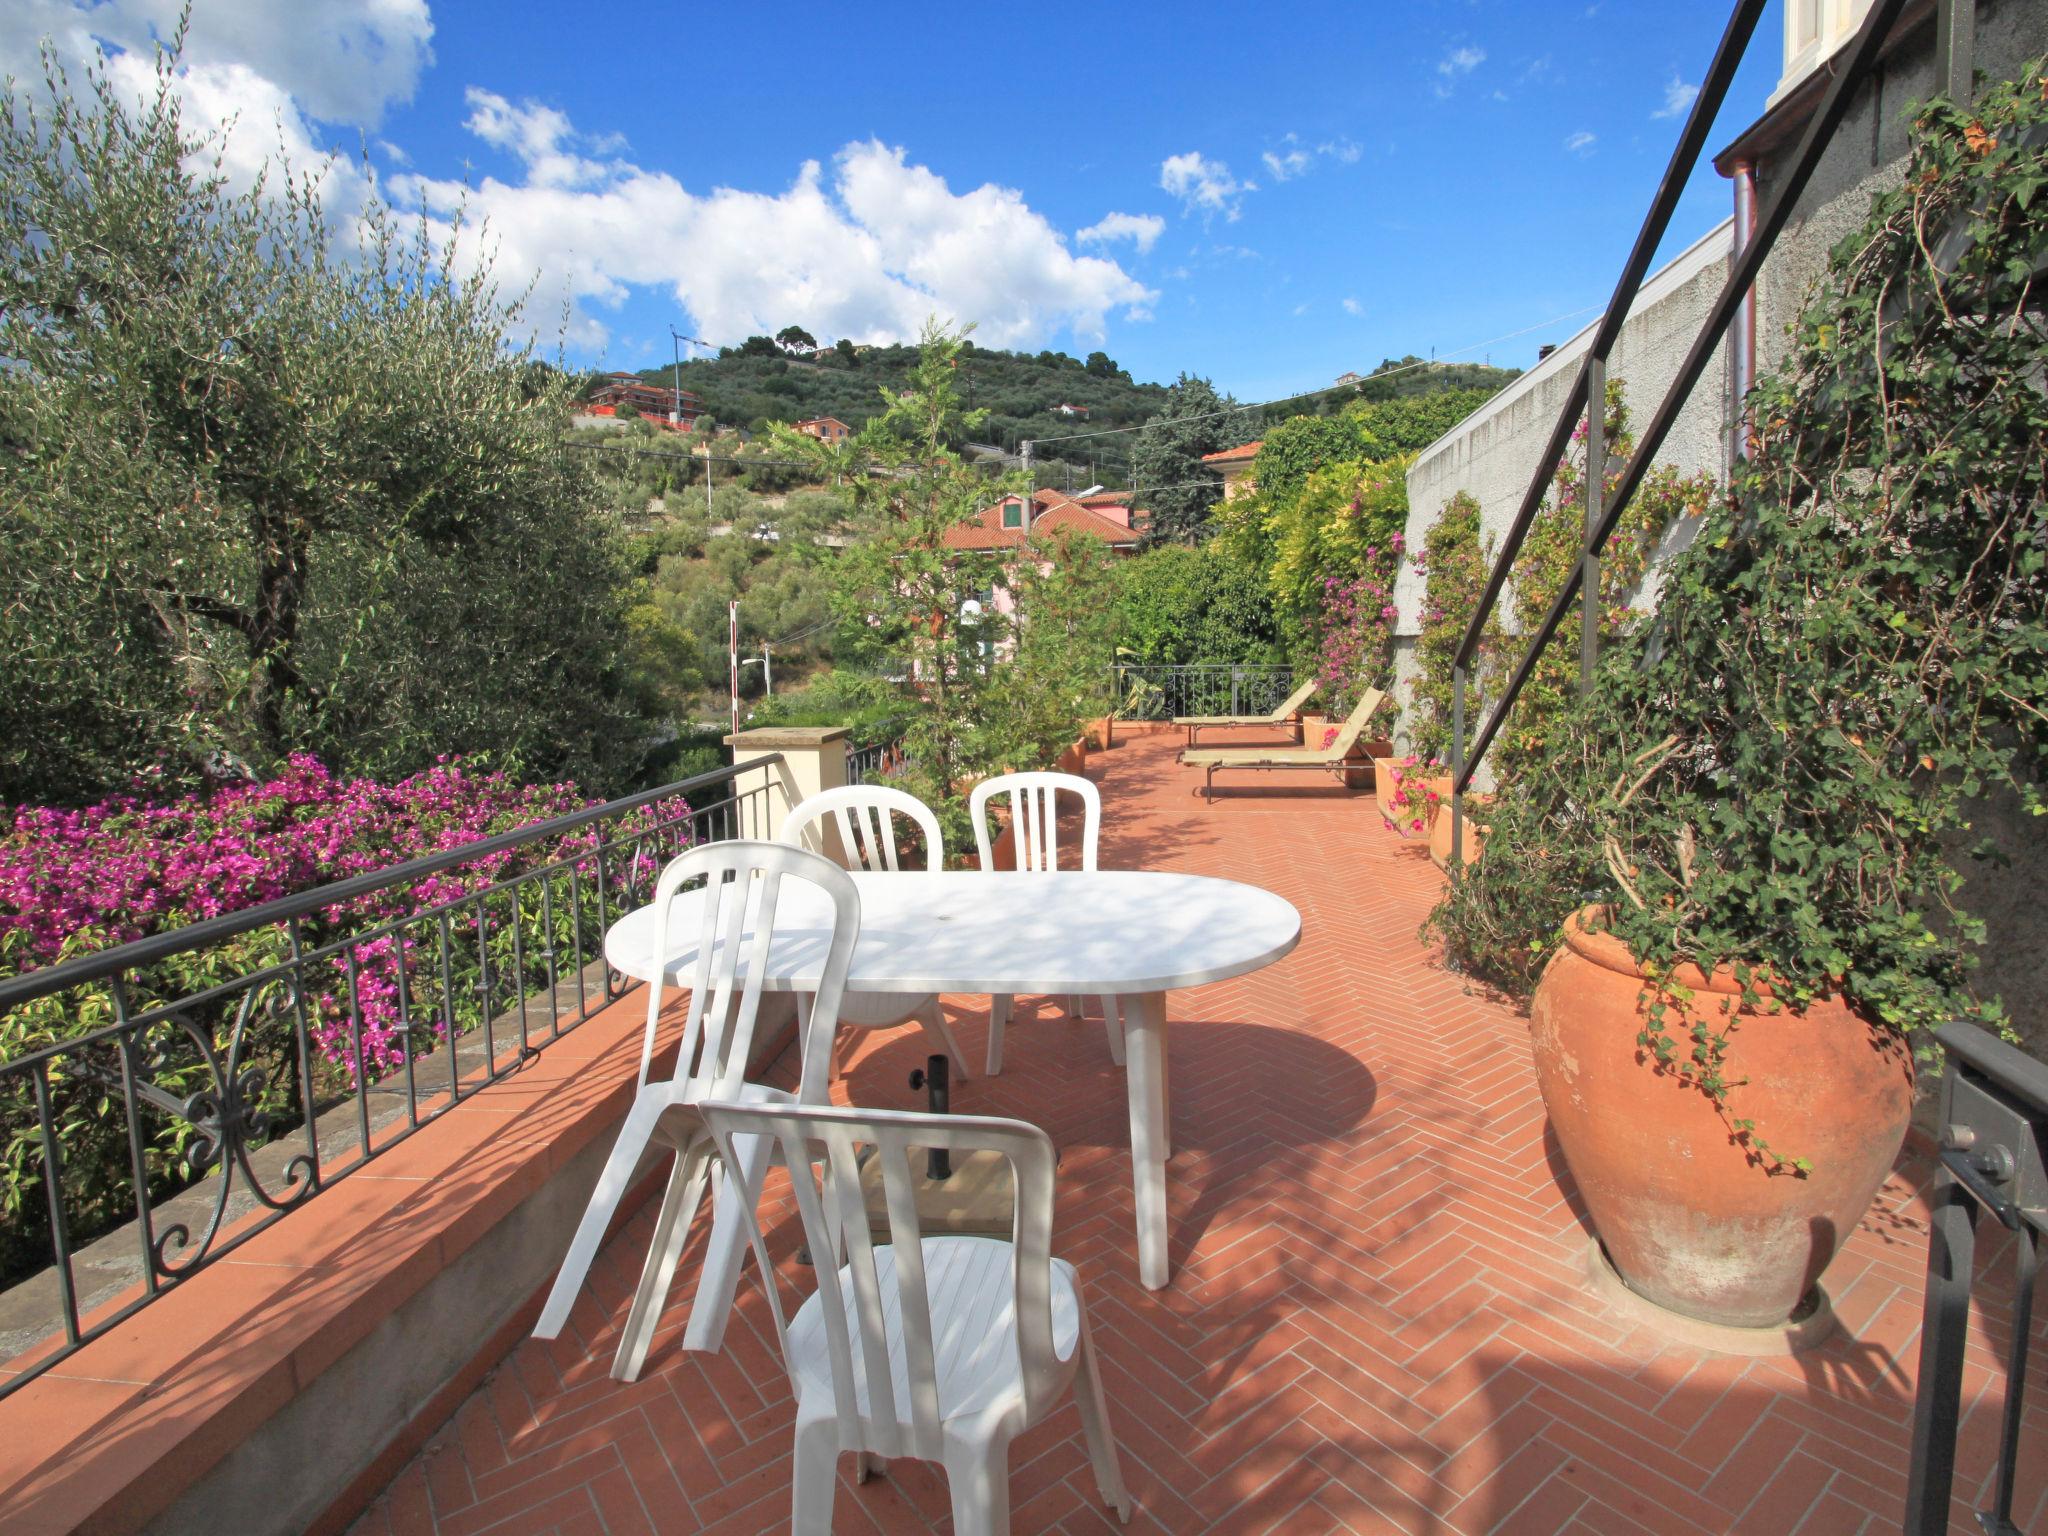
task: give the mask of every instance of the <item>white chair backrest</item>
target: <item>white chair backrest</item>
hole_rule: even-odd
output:
[[[1102,805],[1096,785],[1085,777],[1053,772],[1018,772],[999,776],[979,783],[971,792],[970,805],[982,870],[993,869],[992,836],[987,802],[998,796],[1009,796],[1018,871],[1046,872],[1058,869],[1058,796],[1062,793],[1078,794],[1084,805],[1084,824],[1080,854],[1082,871],[1095,871]]]
[[[900,865],[893,816],[904,816],[924,833],[927,872],[939,872],[943,866],[943,837],[937,818],[929,808],[907,792],[884,786],[854,785],[825,790],[806,798],[790,811],[779,840],[802,847],[806,832],[829,816],[835,823],[849,867],[872,871],[898,872]]]
[[[732,1095],[744,1079],[752,1050],[763,976],[774,933],[784,879],[793,877],[819,888],[830,902],[831,924],[807,1034],[802,1044],[803,1098],[827,1098],[823,1067],[836,1025],[860,924],[859,898],[848,874],[821,856],[777,843],[738,840],[709,843],[686,851],[662,869],[654,896],[657,942],[672,951],[689,937],[672,931],[675,908],[686,887],[701,884],[704,897],[689,983],[690,994],[674,1079],[685,1101]],[[647,1086],[665,983],[661,977],[650,983],[639,1082]]]
[[[788,1106],[708,1102],[697,1106],[736,1187],[785,1357],[795,1380],[784,1312],[755,1212],[761,1190],[748,1184],[733,1138],[747,1133],[772,1137],[790,1176],[808,1250],[816,1256],[837,1252],[835,1234],[843,1230],[852,1306],[832,1264],[815,1266],[843,1447],[864,1446],[882,1455],[944,1458],[933,1332],[911,1158],[921,1150],[994,1151],[1008,1159],[1015,1186],[1011,1279],[1027,1422],[1037,1419],[1057,1387],[1059,1363],[1052,1333],[1050,1247],[1054,1202],[1054,1151],[1044,1131],[1018,1120],[818,1105]],[[882,1293],[861,1183],[860,1150],[871,1147],[883,1181],[900,1307],[892,1307]],[[868,1410],[864,1431],[856,1393],[856,1369],[866,1382]],[[858,1364],[847,1320],[850,1311],[858,1326]]]

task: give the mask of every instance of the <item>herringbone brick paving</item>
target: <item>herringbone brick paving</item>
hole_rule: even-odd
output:
[[[1229,875],[1282,893],[1302,911],[1304,942],[1288,960],[1250,977],[1172,996],[1171,1287],[1151,1294],[1136,1282],[1125,1099],[1099,1027],[1019,1010],[1001,1078],[958,1085],[955,1108],[1036,1120],[1062,1149],[1056,1244],[1083,1272],[1139,1532],[1747,1533],[1825,1536],[1899,1528],[1926,1250],[1918,1165],[1902,1163],[1826,1278],[1843,1326],[1828,1343],[1792,1360],[1743,1360],[1676,1346],[1603,1304],[1584,1280],[1588,1234],[1534,1088],[1523,1017],[1438,967],[1415,933],[1440,882],[1422,847],[1384,831],[1367,795],[1267,787],[1204,806],[1165,738],[1148,738],[1090,760],[1105,794],[1104,864]],[[752,1265],[722,1354],[686,1355],[678,1343],[697,1258],[694,1241],[644,1378],[622,1386],[605,1373],[648,1234],[649,1209],[609,1245],[563,1340],[522,1342],[357,1524],[358,1533],[763,1533],[787,1530],[791,1402]],[[1964,1505],[1988,1502],[2008,1339],[2009,1251],[1989,1245],[1967,1372],[1955,1530],[1977,1529]],[[1013,1528],[1020,1533],[1106,1531],[1071,1404],[1012,1449]],[[902,1462],[858,1488],[843,1457],[835,1529],[846,1533],[949,1531],[946,1490],[937,1468]],[[915,1029],[873,1035],[843,1085],[855,1103],[914,1107],[906,1073],[923,1055]],[[2048,1528],[2048,1406],[2037,1391],[2029,1408],[2017,1520],[2022,1530]],[[971,1061],[980,1059],[986,999],[946,1000]],[[787,1210],[770,1242],[793,1254],[796,1227]],[[808,1272],[785,1262],[783,1283],[808,1287]]]

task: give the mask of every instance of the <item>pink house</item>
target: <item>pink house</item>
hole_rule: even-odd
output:
[[[1128,503],[1125,493],[1104,492],[1078,497],[1050,489],[1037,491],[1028,499],[1020,494],[1007,497],[948,531],[945,540],[947,547],[975,551],[1023,550],[1033,534],[1067,530],[1099,538],[1117,556],[1130,556],[1138,552],[1142,535],[1138,522],[1142,515]],[[1007,615],[1015,612],[1015,597],[1007,585],[998,584],[991,593],[994,610]]]

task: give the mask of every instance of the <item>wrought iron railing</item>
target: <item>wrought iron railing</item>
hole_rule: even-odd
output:
[[[517,1068],[630,988],[601,962],[602,933],[614,918],[650,897],[661,865],[686,847],[766,824],[778,755],[713,772],[0,981],[0,1013],[13,1037],[45,1040],[0,1065],[0,1262],[17,1281],[0,1299],[0,1356],[15,1356],[61,1330],[59,1345],[0,1382],[4,1397],[468,1097]]]
[[[1788,163],[1773,178],[1772,195],[1749,238],[1734,254],[1729,274],[1669,387],[1610,490],[1606,485],[1607,459],[1602,434],[1607,362],[1768,1],[1737,0],[1623,271],[1561,409],[1453,661],[1451,829],[1453,878],[1463,866],[1463,800],[1476,772],[1539,661],[1577,602],[1581,609],[1580,687],[1589,687],[1598,655],[1599,560],[1607,542],[1756,280],[1839,126],[1877,65],[1896,23],[1914,0],[1875,0],[1854,38],[1829,61],[1832,78]],[[1477,737],[1468,744],[1464,713],[1474,665],[1507,581],[1582,414],[1587,422],[1584,524],[1581,557],[1528,641]],[[1972,89],[1971,26],[1975,0],[1937,0],[1937,86],[1960,100]]]
[[[1962,1376],[1969,1336],[1978,1216],[1988,1213],[2013,1236],[2015,1289],[2007,1321],[2007,1370],[1992,1508],[1977,1512],[1978,1525],[1993,1536],[2020,1536],[2012,1518],[2031,1334],[2031,1313],[2043,1237],[2048,1235],[2048,1068],[1975,1026],[1954,1022],[1938,1032],[1946,1057],[1940,1108],[1941,1144],[1930,1199],[1929,1251],[1905,1521],[1908,1536],[1936,1536],[1949,1531]]]
[[[1157,720],[1192,715],[1253,715],[1267,713],[1284,701],[1297,685],[1292,670],[1283,666],[1223,663],[1175,665],[1118,663],[1112,668],[1117,717],[1135,720]]]
[[[848,750],[846,762],[847,783],[856,785],[877,782],[896,770],[904,762],[904,751],[901,736]]]

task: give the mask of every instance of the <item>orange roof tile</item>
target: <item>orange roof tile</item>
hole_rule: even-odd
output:
[[[1054,490],[1040,490],[1032,496],[1035,507],[1032,532],[1070,528],[1096,536],[1112,546],[1137,544],[1139,533],[1105,516],[1079,499]],[[946,547],[979,550],[1023,547],[1030,537],[1023,528],[1003,528],[1001,518],[1004,502],[999,502],[949,530],[945,536]]]
[[[1225,464],[1248,460],[1254,457],[1262,446],[1262,440],[1202,456],[1202,463]]]

